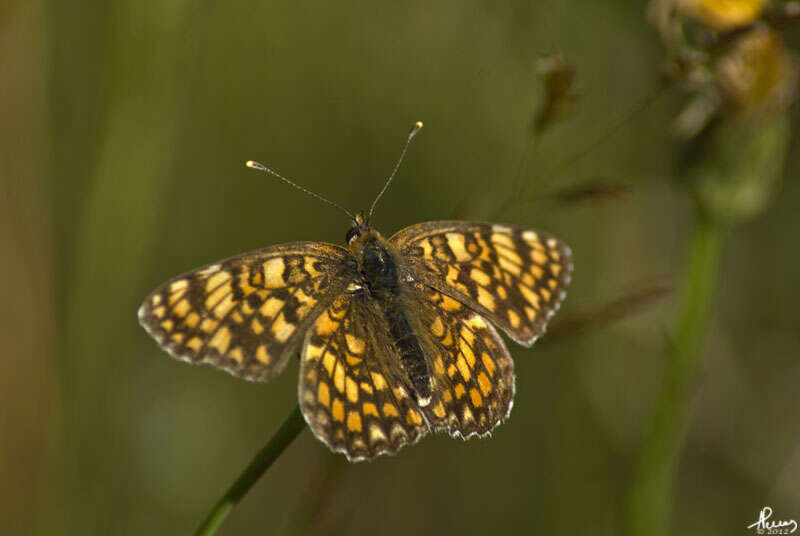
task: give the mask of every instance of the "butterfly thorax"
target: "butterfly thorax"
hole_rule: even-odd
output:
[[[387,323],[395,349],[399,355],[402,366],[407,376],[408,382],[421,406],[428,405],[431,396],[430,373],[421,346],[409,318],[411,311],[406,310],[403,294],[408,291],[403,285],[400,275],[400,254],[376,231],[370,228],[350,241],[350,250],[356,260],[369,296],[380,308]]]
[[[355,248],[360,271],[364,277],[372,293],[377,296],[388,294],[387,298],[397,294],[399,290],[398,258],[393,249],[379,233],[374,231],[362,239],[359,247]]]

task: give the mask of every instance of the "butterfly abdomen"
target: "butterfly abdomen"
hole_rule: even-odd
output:
[[[394,346],[399,354],[401,365],[421,406],[427,404],[431,398],[430,373],[420,343],[410,323],[401,299],[402,290],[395,256],[377,240],[365,245],[362,251],[361,266],[371,294],[382,307]]]
[[[399,307],[400,303],[396,302],[386,309],[386,318],[394,344],[400,356],[401,365],[406,373],[421,406],[427,404],[431,397],[430,374],[418,339],[410,324],[405,312]]]

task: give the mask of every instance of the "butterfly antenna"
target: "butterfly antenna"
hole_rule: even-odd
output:
[[[258,162],[250,160],[246,162],[246,167],[267,173],[281,180],[306,194],[319,200],[342,211],[354,222],[356,222],[356,218],[354,214],[342,206],[334,202],[327,199],[320,195],[301,186],[286,178],[270,168]]]
[[[390,183],[398,171],[406,153],[412,139],[423,126],[423,122],[419,121],[414,125],[409,134],[401,154],[397,162],[393,171],[387,180],[382,189],[374,200],[370,209],[368,219],[371,219],[373,213],[376,205],[387,189]]]

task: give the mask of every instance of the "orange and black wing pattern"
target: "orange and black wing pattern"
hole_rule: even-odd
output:
[[[309,329],[301,358],[298,398],[305,418],[316,437],[335,451],[345,454],[350,461],[371,459],[379,455],[396,453],[401,447],[414,443],[432,431],[441,431],[460,438],[486,435],[509,414],[514,396],[513,362],[503,342],[493,327],[479,314],[437,290],[415,282],[402,299],[423,349],[432,384],[430,403],[422,406],[415,397],[407,376],[400,366],[400,359],[381,308],[355,283],[320,315]]]
[[[302,242],[271,247],[225,260],[186,274],[167,282],[147,297],[139,310],[139,322],[169,354],[183,361],[210,364],[241,378],[258,381],[268,380],[283,368],[290,354],[312,322],[327,308],[357,274],[349,251],[338,246],[321,243]]]
[[[343,453],[351,461],[370,459],[382,454],[393,454],[406,445],[414,443],[429,432],[430,428],[426,418],[416,401],[399,364],[400,360],[390,335],[387,323],[379,305],[371,299],[365,288],[353,283],[346,292],[338,297],[315,321],[309,328],[301,358],[298,398],[304,417],[315,436],[335,451]]]
[[[302,412],[315,437],[353,462],[393,453],[435,430],[463,438],[486,435],[510,413],[514,395],[514,366],[508,350],[490,322],[505,330],[514,340],[529,345],[545,331],[546,323],[562,302],[572,269],[570,248],[548,234],[517,227],[475,222],[432,222],[407,227],[385,242],[386,264],[398,268],[393,284],[381,288],[360,271],[359,261],[348,249],[328,244],[305,242],[276,246],[224,260],[168,281],[149,296],[138,311],[141,324],[171,356],[193,363],[208,363],[244,379],[266,381],[281,371],[295,348],[301,347],[298,397]]]
[[[504,343],[495,330],[481,315],[445,294],[423,284],[414,282],[417,330],[424,347],[434,387],[431,403],[423,410],[433,429],[446,432],[455,437],[468,438],[475,435],[484,436],[509,415],[514,397],[514,369],[512,359]]]
[[[546,233],[514,226],[478,222],[443,221],[417,224],[403,229],[390,238],[390,243],[400,250],[408,277],[432,287],[466,305],[500,327],[514,340],[529,347],[545,331],[547,322],[560,306],[571,277],[572,262],[570,249],[562,242]]]

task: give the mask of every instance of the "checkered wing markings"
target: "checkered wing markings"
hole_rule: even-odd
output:
[[[514,394],[514,377],[513,362],[504,343],[492,326],[479,314],[442,293],[420,283],[413,283],[419,304],[420,333],[434,381],[433,399],[424,411],[434,429],[448,432],[451,436],[467,438],[474,435],[486,435],[509,414]]]
[[[407,444],[412,444],[429,432],[429,425],[407,386],[383,316],[366,294],[344,293],[316,319],[307,334],[301,358],[298,396],[304,416],[315,436],[336,451],[344,453],[350,461],[370,459],[381,454],[394,453]]]
[[[265,381],[279,372],[310,323],[332,302],[356,274],[347,250],[333,245],[317,243],[296,243],[268,248],[216,263],[176,278],[164,284],[150,295],[139,309],[140,322],[162,347],[175,357],[188,362],[211,364],[236,376],[251,380]]]
[[[549,319],[561,305],[572,271],[571,252],[565,244],[546,233],[512,226],[478,222],[443,221],[418,224],[399,231],[389,241],[401,251],[410,276],[451,296],[479,312],[506,332],[513,340],[529,346],[544,332]]]

